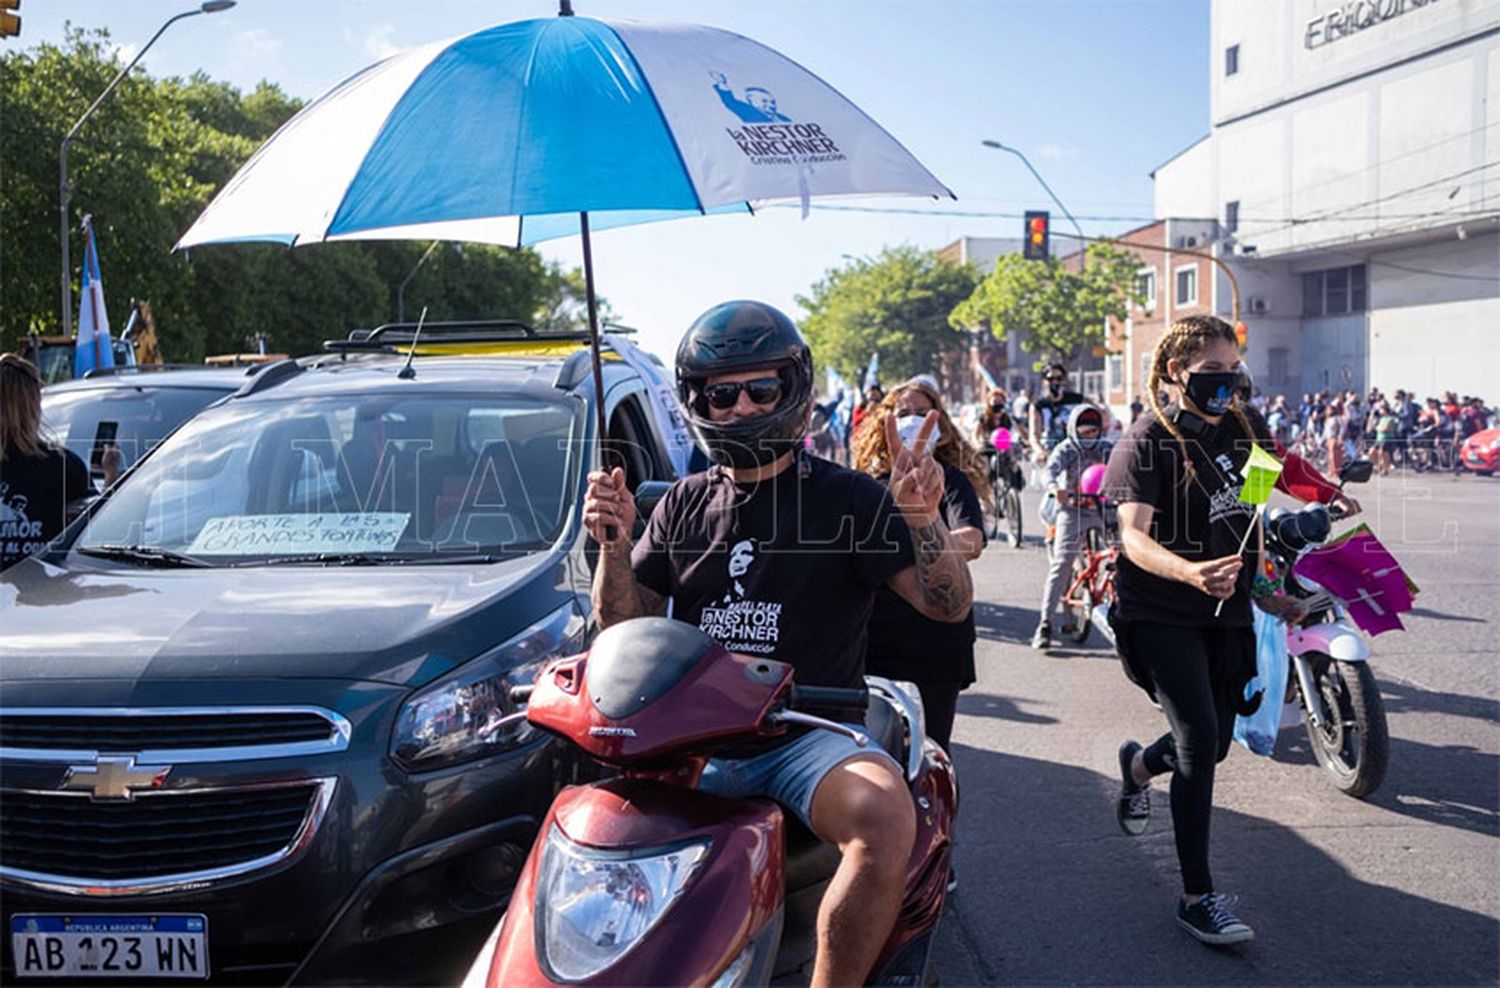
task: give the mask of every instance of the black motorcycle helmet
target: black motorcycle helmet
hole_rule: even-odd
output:
[[[779,310],[759,302],[740,300],[718,304],[696,319],[680,343],[676,358],[678,395],[695,436],[714,462],[746,470],[770,463],[783,454],[800,447],[814,399],[813,364],[810,349],[791,319]],[[782,396],[774,410],[766,415],[735,421],[713,422],[702,388],[710,376],[760,369],[774,370],[782,382]]]

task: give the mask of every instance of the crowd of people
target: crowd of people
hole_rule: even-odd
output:
[[[1263,415],[1274,439],[1335,476],[1346,461],[1366,456],[1383,476],[1400,467],[1420,472],[1432,470],[1463,470],[1457,453],[1466,439],[1493,426],[1496,413],[1479,397],[1446,392],[1440,397],[1417,398],[1417,393],[1399,388],[1389,395],[1376,387],[1363,396],[1354,390],[1305,392],[1297,402],[1280,393],[1272,398],[1256,390],[1250,404]]]

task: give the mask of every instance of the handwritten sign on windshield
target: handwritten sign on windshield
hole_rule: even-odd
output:
[[[275,555],[313,553],[363,553],[392,551],[399,541],[410,520],[410,513],[388,512],[364,513],[323,513],[220,516],[207,521],[185,552],[197,555]]]

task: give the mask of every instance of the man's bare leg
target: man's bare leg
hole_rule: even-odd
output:
[[[824,840],[840,846],[842,860],[826,891],[817,917],[817,950],[811,988],[859,985],[866,980],[895,922],[904,893],[907,866],[916,833],[915,811],[906,783],[890,760],[858,755],[836,766],[820,783],[814,795],[811,814],[815,832]]]

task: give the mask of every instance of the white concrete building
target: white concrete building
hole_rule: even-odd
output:
[[[1451,390],[1500,402],[1500,0],[1211,0],[1211,132],[1154,172],[1156,216],[1213,216],[1219,221],[1214,250],[1237,272],[1253,372],[1264,391],[1289,393],[1328,387],[1413,389],[1423,396]],[[1212,308],[1225,316],[1230,312],[1229,282],[1220,274],[1212,286]]]

